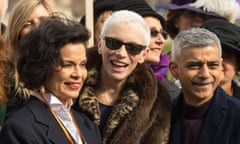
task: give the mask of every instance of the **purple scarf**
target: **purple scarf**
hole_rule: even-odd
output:
[[[168,54],[161,54],[160,57],[160,62],[158,63],[151,63],[150,65],[154,72],[156,77],[161,81],[162,80],[163,80],[167,72],[169,64],[169,58]]]

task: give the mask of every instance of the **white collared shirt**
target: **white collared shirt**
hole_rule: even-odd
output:
[[[57,97],[50,93],[44,93],[43,96],[47,102],[50,107],[51,107],[52,111],[54,111],[60,120],[63,124],[64,126],[68,131],[76,143],[77,144],[81,144],[83,143],[79,134],[78,131],[74,125],[74,123],[72,117],[70,113],[70,110],[72,104],[73,104],[72,100],[69,107],[65,107],[62,103]],[[38,94],[35,92],[33,92],[32,95],[37,96],[35,97],[39,98]]]

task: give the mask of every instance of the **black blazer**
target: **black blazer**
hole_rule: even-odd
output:
[[[0,143],[3,144],[69,144],[69,143],[63,132],[46,105],[41,101],[37,97],[31,96],[30,100],[27,105],[20,109],[20,110],[13,114],[6,120],[0,133]],[[84,137],[88,144],[101,144],[101,137],[97,126],[92,123],[85,115],[78,112],[71,110],[81,131]]]
[[[240,123],[239,125],[240,119],[240,101],[237,99],[233,97],[227,95],[222,89],[223,88],[218,87],[215,92],[215,94],[213,97],[211,105],[210,105],[205,117],[203,120],[202,127],[198,144],[240,144]],[[182,112],[181,111],[183,100],[183,94],[181,94],[173,103],[173,108],[171,128],[170,140],[169,144],[181,144],[181,116]]]

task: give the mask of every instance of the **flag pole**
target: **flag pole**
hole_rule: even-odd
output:
[[[85,12],[86,24],[86,28],[90,31],[91,35],[87,45],[88,49],[89,48],[93,46],[94,46],[94,24],[93,20],[94,22],[93,16],[94,18],[93,9],[94,0],[85,0]]]

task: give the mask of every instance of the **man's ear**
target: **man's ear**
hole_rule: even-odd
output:
[[[179,78],[179,75],[178,66],[176,62],[170,62],[169,67],[169,69],[172,75],[177,79]]]

